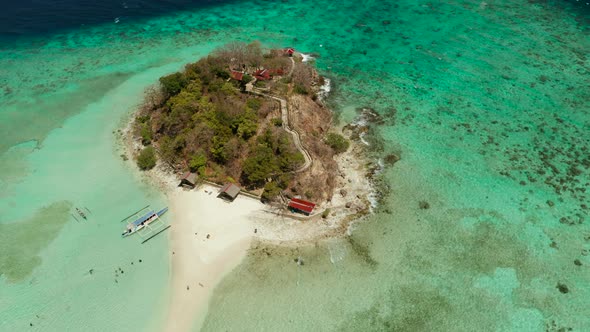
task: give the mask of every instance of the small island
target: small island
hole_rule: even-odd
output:
[[[133,119],[132,132],[136,141],[135,158],[140,169],[149,170],[160,164],[166,172],[182,178],[189,185],[204,183],[222,185],[231,183],[265,203],[276,208],[284,207],[282,215],[290,215],[288,210],[327,219],[331,216],[362,215],[368,212],[367,188],[359,192],[359,188],[349,188],[351,180],[341,181],[346,178],[345,169],[354,169],[360,174],[352,174],[353,178],[363,177],[363,172],[354,161],[359,159],[359,149],[350,148],[350,141],[332,128],[333,114],[323,103],[329,81],[317,72],[308,58],[290,48],[264,50],[259,42],[248,44],[236,42],[221,47],[208,56],[185,66],[184,70],[159,78],[159,86],[149,89],[144,104]],[[293,208],[297,203],[289,205],[289,201],[295,199],[314,204],[309,210]],[[338,200],[334,203],[335,195],[348,201]],[[347,199],[349,190],[355,192]]]
[[[186,65],[183,71],[160,77],[158,85],[147,90],[145,101],[131,119],[123,135],[127,152],[123,159],[135,161],[145,179],[157,183],[167,196],[172,214],[170,223],[171,299],[165,331],[187,330],[200,323],[213,288],[226,273],[239,264],[250,249],[256,251],[259,245],[276,245],[293,247],[310,244],[323,239],[348,235],[352,222],[371,212],[371,201],[376,195],[370,179],[373,171],[365,158],[367,150],[363,140],[369,121],[361,116],[360,124],[350,124],[340,128],[333,128],[333,113],[324,104],[330,81],[317,73],[310,56],[296,52],[293,48],[265,50],[256,42],[251,44],[235,43],[225,45],[197,62]]]

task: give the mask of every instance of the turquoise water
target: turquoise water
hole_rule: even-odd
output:
[[[571,327],[579,331],[590,329],[590,230],[588,226],[590,129],[588,16],[556,2],[505,1],[500,4],[465,1],[442,3],[416,1],[346,3],[291,1],[282,3],[252,2],[233,3],[139,20],[94,26],[42,37],[25,37],[8,42],[0,54],[0,156],[0,269],[0,330],[158,330],[165,313],[168,274],[167,239],[162,236],[143,246],[133,239],[120,240],[120,219],[145,204],[164,205],[166,200],[133,172],[130,162],[122,161],[115,133],[141,99],[142,91],[164,73],[172,72],[229,40],[260,40],[270,47],[290,45],[302,51],[318,53],[317,65],[335,84],[330,104],[344,122],[353,120],[356,107],[371,107],[384,116],[384,124],[375,128],[374,156],[398,153],[403,159],[381,174],[390,191],[376,214],[358,226],[351,237],[294,249],[271,248],[270,258],[255,247],[243,263],[222,282],[215,293],[202,330],[274,331],[278,330],[537,331]],[[89,221],[78,223],[68,216],[71,206],[86,206],[93,211]],[[306,261],[303,267],[292,262],[299,255]],[[556,287],[559,282],[570,290],[564,295]],[[429,209],[420,209],[419,201],[429,202]],[[118,266],[126,272],[115,278]]]

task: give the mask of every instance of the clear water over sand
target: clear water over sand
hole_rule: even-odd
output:
[[[160,237],[146,245],[119,239],[120,219],[145,204],[164,205],[166,200],[136,177],[117,149],[115,132],[139,100],[145,87],[224,42],[234,40],[260,40],[271,46],[293,46],[302,51],[319,53],[318,66],[335,84],[331,103],[344,121],[353,120],[355,107],[371,107],[384,116],[385,123],[376,128],[375,156],[398,153],[403,159],[382,174],[391,191],[376,215],[357,227],[352,237],[297,249],[257,248],[216,290],[203,330],[296,330],[466,330],[538,331],[554,327],[590,328],[590,230],[588,226],[590,130],[588,15],[560,3],[539,4],[512,0],[498,4],[468,1],[439,4],[415,1],[347,3],[289,1],[284,3],[248,2],[223,5],[156,18],[96,26],[42,38],[29,37],[3,43],[0,59],[0,154],[0,265],[0,330],[158,330],[164,315],[168,283],[167,237]],[[91,221],[78,223],[68,216],[71,206],[86,206],[92,210]],[[303,267],[292,262],[299,255],[306,261]],[[563,294],[555,286],[565,284],[570,292]],[[420,209],[420,201],[427,202],[429,209]]]

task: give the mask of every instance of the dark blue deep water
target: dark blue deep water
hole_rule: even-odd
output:
[[[176,11],[215,5],[230,1],[216,0],[21,0],[2,1],[0,13],[0,37],[43,34],[57,31],[74,29],[83,26],[113,22],[117,19],[122,22],[129,19],[157,16]]]
[[[232,0],[21,0],[6,0],[1,2],[2,6],[0,12],[0,36],[6,37],[10,36],[33,35],[45,34],[58,31],[75,29],[79,27],[113,22],[117,19],[121,22],[138,18],[157,16],[176,11],[216,5],[222,3],[232,2]],[[533,3],[554,5],[558,8],[570,7],[579,13],[579,20],[588,25],[590,14],[590,6],[587,4],[588,0],[566,0],[552,1],[530,0],[523,1],[523,5]],[[362,2],[358,2],[361,7]]]

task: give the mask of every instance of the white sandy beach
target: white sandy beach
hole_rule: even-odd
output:
[[[173,220],[171,230],[171,295],[168,315],[165,327],[165,331],[189,331],[195,326],[200,326],[206,313],[209,299],[214,288],[224,275],[240,263],[246,254],[254,234],[253,220],[252,215],[264,207],[262,203],[239,195],[234,202],[229,203],[216,197],[218,189],[208,186],[201,186],[191,191],[177,189],[169,196]],[[205,190],[213,193],[209,195]]]
[[[231,203],[217,198],[217,188],[207,185],[202,185],[193,190],[188,191],[173,186],[174,180],[160,172],[157,177],[167,183],[168,193],[172,216],[172,225],[170,233],[171,267],[171,293],[166,322],[165,331],[189,331],[201,325],[207,313],[208,302],[215,287],[225,275],[238,265],[246,255],[253,240],[282,245],[295,245],[313,242],[324,238],[342,235],[348,225],[341,222],[348,215],[362,209],[353,207],[349,209],[344,207],[345,198],[337,194],[329,206],[334,211],[332,217],[324,219],[319,216],[306,220],[297,220],[285,215],[278,215],[271,212],[272,208],[255,199],[240,195]],[[356,189],[360,192],[367,191],[370,187],[366,179],[360,175],[359,169],[344,167],[346,175],[340,179],[342,187],[349,190]],[[360,200],[348,198],[358,206],[363,205]]]
[[[208,304],[215,287],[227,273],[240,264],[253,241],[285,246],[308,245],[323,239],[342,236],[348,233],[351,223],[367,213],[369,204],[367,198],[372,192],[371,182],[365,175],[365,160],[362,151],[364,147],[353,143],[348,152],[337,156],[339,171],[335,193],[331,201],[317,206],[311,218],[296,218],[285,210],[262,204],[259,200],[240,195],[231,204],[217,197],[218,188],[208,185],[201,185],[190,191],[179,188],[177,174],[161,163],[154,169],[140,174],[167,194],[171,211],[170,246],[170,271],[171,277],[170,294],[164,331],[192,331],[201,326],[208,311]],[[141,143],[130,135],[131,119],[122,135],[130,159],[140,150]],[[327,208],[331,211],[326,219],[320,216]]]

